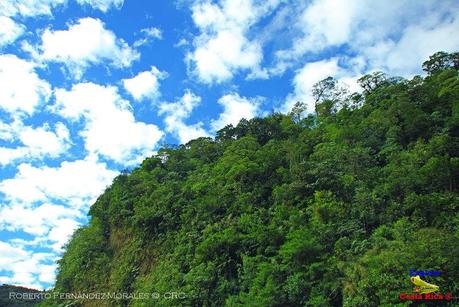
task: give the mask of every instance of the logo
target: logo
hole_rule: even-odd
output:
[[[420,270],[418,271],[414,269],[410,269],[409,272],[410,276],[417,276],[419,275],[420,277],[429,276],[434,277],[442,275],[440,271],[426,271]]]
[[[429,293],[437,292],[439,289],[440,288],[436,285],[428,283],[422,280],[419,275],[417,275],[419,276],[411,277],[411,282],[416,286],[413,290],[413,292],[424,294]]]
[[[440,276],[442,272],[436,271],[422,271],[410,270],[410,280],[415,286],[411,293],[407,293],[403,292],[399,295],[400,300],[444,300],[449,301],[453,299],[452,293],[447,293],[445,294],[439,293],[439,286],[432,283],[426,281],[421,278],[426,276],[433,277]]]

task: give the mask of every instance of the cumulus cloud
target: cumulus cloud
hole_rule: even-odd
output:
[[[86,69],[91,65],[95,65],[103,63],[108,63],[112,66],[118,68],[129,67],[132,63],[140,57],[139,53],[133,49],[122,39],[117,38],[115,34],[111,31],[106,29],[102,21],[90,17],[79,19],[77,23],[68,25],[68,30],[54,30],[46,29],[43,33],[41,37],[42,42],[38,49],[37,53],[40,60],[61,63],[67,66],[69,72],[76,78],[80,78]]]
[[[281,50],[277,52],[277,57],[282,60],[291,60],[303,55],[305,52],[315,52],[320,51],[327,47],[342,44],[347,42],[351,34],[351,25],[353,24],[356,11],[359,7],[358,1],[347,1],[325,0],[323,1],[313,1],[310,5],[305,7],[303,11],[297,12],[296,20],[294,25],[300,36],[293,39],[292,48],[285,50]]]
[[[104,86],[91,83],[80,83],[73,86],[71,90],[57,89],[55,93],[56,103],[53,107],[53,111],[71,121],[76,122],[83,118],[86,127],[79,133],[84,138],[86,150],[92,155],[96,155],[107,158],[124,165],[131,165],[151,154],[163,134],[157,126],[140,122],[135,119],[128,101],[124,100],[119,96],[117,88],[113,86]]]
[[[28,127],[24,127],[19,133],[19,138],[24,145],[29,148],[32,152],[45,153],[49,153],[53,157],[57,156],[68,148],[70,144],[68,144],[70,136],[69,131],[65,125],[61,122],[58,122],[55,126],[55,131],[50,131],[49,125],[45,125],[41,127],[36,128]]]
[[[141,72],[134,77],[129,79],[125,79],[122,81],[124,87],[131,95],[136,101],[140,101],[146,98],[153,99],[159,96],[159,80],[164,79],[167,74],[159,71],[156,67],[152,66],[150,71],[145,71]]]
[[[67,218],[59,218],[55,220],[51,229],[46,237],[48,241],[54,242],[50,247],[56,252],[63,252],[63,248],[70,238],[74,232],[81,224],[75,220],[76,216],[71,215]]]
[[[23,34],[24,30],[24,26],[17,23],[12,19],[8,17],[4,16],[0,16],[0,48],[9,44],[13,43],[17,38]]]
[[[26,256],[27,256],[27,252],[19,248],[14,247],[4,242],[0,241],[0,267],[4,267],[9,264],[9,260],[12,258],[22,258]]]
[[[404,29],[399,40],[394,40],[388,39],[379,42],[374,46],[362,49],[364,55],[368,60],[370,66],[390,73],[396,75],[409,76],[416,73],[419,73],[421,65],[430,55],[440,50],[448,52],[456,52],[459,48],[459,40],[458,36],[459,22],[459,14],[453,18],[437,22],[436,21],[434,26],[425,23],[413,24]]]
[[[123,6],[124,0],[77,0],[77,2],[81,5],[90,5],[90,6],[103,12],[107,12],[110,8],[114,8],[119,9]]]
[[[194,108],[198,106],[201,102],[201,97],[194,95],[190,90],[186,90],[184,95],[177,101],[172,103],[161,103],[159,111],[159,115],[166,115],[164,120],[166,127],[166,131],[175,135],[179,139],[180,143],[184,144],[191,140],[196,138],[210,136],[202,126],[204,124],[200,122],[190,125],[184,121],[189,118]]]
[[[262,48],[256,40],[250,40],[248,37],[249,30],[267,13],[277,6],[280,1],[268,1],[261,4],[256,4],[251,0],[222,0],[215,4],[208,1],[198,1],[192,7],[192,17],[195,24],[199,29],[201,34],[194,40],[195,50],[187,55],[187,61],[192,67],[194,73],[199,77],[201,81],[208,83],[217,82],[222,82],[231,79],[233,74],[241,70],[258,70],[263,58]]]
[[[64,201],[69,205],[76,207],[86,206],[93,202],[98,195],[110,184],[112,180],[117,174],[115,171],[108,169],[105,163],[98,162],[90,158],[83,160],[78,160],[70,162],[66,161],[62,162],[59,167],[36,167],[27,163],[19,164],[17,173],[13,178],[4,180],[0,182],[0,191],[8,201],[30,204],[52,200],[57,200]]]
[[[13,16],[20,15],[24,17],[32,17],[42,15],[52,15],[52,9],[67,2],[64,0],[2,0],[0,3],[0,11],[4,15],[9,16]]]
[[[11,140],[19,140],[23,145],[16,147],[0,147],[0,166],[9,164],[17,160],[32,159],[40,159],[44,157],[48,157],[55,158],[66,152],[71,147],[70,133],[67,127],[62,122],[58,122],[54,127],[54,132],[47,123],[40,127],[34,128],[30,126],[25,126],[21,123],[14,128],[12,128],[12,132]]]
[[[279,74],[309,58],[318,58],[319,60],[303,64],[302,68],[297,71],[292,82],[294,90],[287,98],[282,110],[287,112],[298,99],[307,103],[309,112],[313,110],[311,94],[312,84],[330,75],[348,84],[352,90],[356,90],[356,76],[380,69],[388,74],[406,77],[421,73],[422,62],[435,52],[441,50],[448,52],[456,51],[459,47],[459,37],[456,32],[459,27],[459,3],[452,1],[423,1],[367,2],[352,0],[345,3],[337,0],[316,0],[298,7],[292,29],[293,36],[291,48],[279,50],[275,53],[275,67],[269,69],[270,73]],[[337,49],[347,50],[337,57],[324,57],[323,53],[332,51]]]
[[[12,16],[33,17],[43,15],[52,16],[52,10],[57,7],[68,3],[68,0],[2,0],[0,3],[0,14],[7,16]],[[76,0],[77,3],[81,5],[89,5],[95,9],[99,9],[103,12],[107,12],[111,8],[115,8],[120,9],[125,1],[123,0]]]
[[[30,288],[43,289],[41,282],[50,283],[54,280],[55,272],[57,266],[55,262],[57,259],[56,255],[52,253],[32,253],[19,246],[9,243],[0,241],[0,266],[4,271],[12,273],[12,277],[2,276],[0,280],[1,283],[7,283]]]
[[[224,111],[219,115],[218,119],[212,121],[211,126],[214,131],[221,129],[230,124],[234,126],[238,124],[240,120],[244,118],[248,120],[258,115],[261,115],[260,110],[260,105],[261,101],[260,98],[251,99],[243,97],[236,93],[233,93],[222,96],[218,101],[218,102],[222,107],[223,105]]]
[[[454,1],[401,1],[383,2],[371,1],[363,2],[356,0],[347,1],[331,0],[317,0],[304,5],[299,5],[293,19],[293,26],[290,34],[292,38],[290,48],[276,51],[276,68],[269,69],[271,72],[282,73],[306,56],[320,54],[321,52],[344,46],[352,52],[353,56],[360,57],[366,63],[360,73],[378,69],[386,71],[390,74],[409,76],[420,72],[421,63],[430,55],[439,50],[450,52],[459,49],[459,38],[457,31],[459,20],[459,4]]]
[[[5,229],[9,231],[16,231],[20,230],[33,235],[42,237],[48,234],[51,229],[55,228],[59,221],[65,218],[65,222],[70,218],[73,220],[83,216],[83,213],[78,210],[64,207],[64,206],[46,203],[34,208],[30,208],[22,204],[17,204],[0,208],[0,229]],[[58,242],[63,241],[60,237],[55,240],[49,239]],[[74,226],[75,221],[69,224]]]
[[[11,123],[7,123],[2,120],[0,120],[0,139],[4,140],[5,141],[11,141],[14,139],[16,131],[17,131],[17,127],[22,126],[22,121],[17,117],[13,117],[13,121]]]
[[[37,106],[41,103],[48,101],[51,94],[50,84],[39,77],[35,71],[35,66],[34,64],[18,58],[16,55],[8,54],[0,54],[0,108],[9,113],[22,113],[28,115],[33,114]]]
[[[57,167],[42,166],[38,167],[24,163],[18,166],[18,171],[14,177],[0,182],[1,203],[0,210],[0,231],[14,232],[19,231],[24,232],[32,236],[32,240],[18,239],[12,239],[8,242],[0,242],[0,266],[4,272],[8,272],[10,276],[2,276],[0,282],[41,289],[46,285],[51,286],[55,278],[56,260],[73,232],[85,218],[89,206],[111,182],[118,173],[108,169],[106,165],[88,157],[87,159],[70,162],[63,162]],[[36,252],[36,248],[52,250],[47,253]]]
[[[12,163],[17,160],[25,158],[27,155],[27,149],[23,147],[15,148],[4,147],[0,147],[0,166],[4,166]]]

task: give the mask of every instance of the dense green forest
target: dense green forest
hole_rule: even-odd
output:
[[[387,76],[379,71],[360,78],[363,93],[350,93],[333,78],[328,78],[314,85],[315,112],[307,115],[303,103],[297,103],[290,114],[273,114],[267,117],[241,121],[236,127],[228,126],[217,132],[215,138],[200,138],[183,145],[164,147],[134,170],[120,174],[91,207],[89,224],[75,232],[59,265],[54,293],[157,293],[159,297],[98,300],[48,300],[43,306],[213,306],[370,306],[420,304],[400,300],[399,294],[413,291],[409,269],[441,271],[441,276],[423,278],[440,286],[440,293],[459,295],[459,55],[438,52],[423,64],[426,76],[415,76],[410,80]]]

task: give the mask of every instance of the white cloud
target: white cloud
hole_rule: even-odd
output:
[[[69,0],[2,0],[0,3],[0,14],[7,16],[14,16],[33,17],[43,15],[52,16],[52,10],[59,6],[67,4]],[[125,1],[123,0],[76,0],[77,3],[81,5],[89,5],[95,9],[98,9],[105,13],[112,8],[120,9]]]
[[[216,4],[206,1],[199,1],[192,6],[192,16],[194,22],[202,33],[194,40],[195,50],[187,55],[187,61],[192,67],[194,73],[199,77],[201,81],[208,83],[217,82],[222,82],[231,79],[234,73],[243,70],[259,70],[259,66],[263,58],[261,45],[255,40],[250,40],[247,36],[250,28],[256,24],[263,16],[277,6],[279,1],[268,1],[258,5],[255,5],[252,0],[223,0]]]
[[[55,219],[52,227],[50,231],[46,237],[49,241],[55,242],[51,247],[55,252],[61,252],[64,246],[68,241],[74,232],[80,225],[75,219],[75,216],[70,216],[67,218],[63,218]]]
[[[57,269],[57,265],[55,264],[44,264],[46,265],[41,265],[40,271],[38,273],[38,277],[39,281],[45,283],[49,284],[53,284],[55,280],[56,271]]]
[[[83,216],[83,213],[78,210],[65,207],[61,205],[56,205],[45,203],[34,208],[30,208],[22,204],[16,204],[0,208],[0,229],[11,231],[17,231],[21,230],[32,235],[43,237],[49,233],[53,229],[60,230],[61,226],[61,220],[68,222],[68,227],[69,226],[78,225],[75,219]],[[46,239],[51,241],[62,242],[64,239],[55,235],[52,237],[48,236]],[[71,218],[72,222],[69,222],[68,218]]]
[[[24,30],[24,26],[17,23],[12,19],[8,17],[4,16],[0,16],[0,48],[9,44],[13,43],[17,38],[23,34]]]
[[[112,180],[118,173],[108,169],[106,164],[87,158],[88,159],[69,162],[67,161],[62,162],[59,167],[47,167],[49,166],[37,167],[23,163],[18,166],[18,171],[14,178],[3,180],[0,184],[0,191],[9,201],[29,204],[30,205],[37,202],[45,202],[51,200],[56,200],[65,201],[68,205],[76,208],[90,205],[103,190],[110,184]]]
[[[419,72],[422,64],[429,56],[438,51],[454,52],[459,49],[459,13],[453,18],[444,20],[440,22],[435,22],[435,27],[427,23],[422,23],[411,25],[404,29],[400,38],[398,41],[388,40],[382,41],[373,47],[362,49],[371,66],[396,75],[409,76]],[[378,48],[382,52],[377,52]]]
[[[155,39],[161,40],[163,38],[162,36],[162,32],[159,28],[153,27],[149,27],[151,28],[145,28],[140,31],[143,35],[144,37],[140,39],[135,41],[133,45],[135,47],[139,47],[144,45]]]
[[[0,12],[4,15],[9,16],[13,16],[20,15],[26,17],[32,17],[42,15],[52,15],[51,10],[56,7],[65,3],[66,3],[66,0],[2,0],[0,3]]]
[[[34,69],[34,64],[28,62],[18,58],[17,56],[9,54],[4,54],[0,56],[0,108],[10,113],[23,113],[31,115],[39,104],[47,101],[51,94],[50,85],[45,81],[39,78]]]
[[[13,239],[8,243],[0,242],[0,267],[4,270],[11,273],[11,277],[2,276],[0,281],[39,289],[46,285],[52,285],[55,278],[55,262],[74,230],[81,225],[79,221],[84,219],[88,208],[111,182],[118,172],[109,170],[106,165],[89,157],[84,160],[70,162],[64,161],[57,167],[42,166],[38,167],[24,163],[18,166],[18,171],[14,177],[0,182],[1,201],[0,206],[0,230],[13,232],[20,231],[30,234],[34,240]],[[35,146],[40,147],[41,143],[37,143],[29,138],[36,134],[41,137],[49,131],[41,127],[34,132],[27,126],[21,138],[31,147]],[[56,134],[66,135],[67,129],[56,125]],[[50,249],[51,253],[36,253],[36,247]]]
[[[196,48],[193,54],[190,54],[190,58],[196,65],[196,70],[199,77],[206,83],[217,82],[221,82],[232,78],[233,72],[238,69],[247,69],[258,66],[261,62],[262,56],[261,48],[256,43],[252,44],[248,43],[242,32],[234,31],[222,31],[202,45]]]
[[[347,42],[351,33],[351,26],[354,21],[354,16],[359,4],[355,1],[322,0],[324,1],[315,1],[304,10],[299,16],[295,26],[303,33],[301,37],[295,40],[292,49],[278,52],[278,57],[282,59],[292,59],[302,55],[308,51],[319,51],[330,46],[342,44]]]
[[[123,6],[124,0],[77,0],[77,2],[81,5],[89,5],[96,9],[98,9],[102,11],[103,12],[107,12],[110,8],[114,8],[119,9]]]
[[[14,178],[3,180],[0,184],[0,191],[2,195],[2,203],[0,207],[0,230],[13,232],[20,231],[30,234],[34,240],[13,239],[8,243],[0,242],[0,267],[11,274],[11,277],[3,276],[0,281],[39,289],[46,285],[52,285],[55,278],[56,260],[75,229],[80,226],[79,220],[84,219],[88,208],[111,182],[118,173],[108,169],[106,165],[88,157],[84,160],[69,162],[63,162],[57,167],[42,166],[38,167],[25,163],[18,166],[18,171]],[[50,249],[51,253],[36,253],[36,247]],[[55,203],[60,203],[66,205],[59,205]]]
[[[11,139],[17,139],[24,145],[15,148],[7,147],[0,147],[0,166],[9,164],[17,160],[43,158],[44,156],[55,158],[64,153],[70,146],[70,134],[66,126],[63,123],[59,122],[55,125],[53,132],[47,123],[43,126],[36,128],[28,126],[23,126],[22,123],[13,128],[11,134]]]
[[[11,246],[8,244],[4,242],[0,241],[0,267],[3,267],[2,268],[6,266],[10,263],[10,259],[24,258],[28,255],[27,252],[19,248]]]
[[[202,126],[202,121],[192,125],[185,124],[185,120],[189,118],[194,108],[200,104],[201,98],[195,95],[190,91],[186,90],[184,95],[176,102],[172,103],[161,103],[159,113],[161,115],[165,115],[164,121],[166,125],[166,131],[172,133],[179,139],[180,143],[184,144],[191,140],[196,138],[210,136]]]
[[[110,86],[103,86],[91,83],[81,83],[73,86],[71,90],[58,89],[55,93],[56,103],[53,107],[54,112],[72,121],[85,120],[85,128],[79,133],[85,139],[85,147],[91,155],[99,155],[125,165],[131,165],[151,154],[163,134],[157,126],[140,122],[135,119],[128,102],[120,97],[116,87]]]
[[[238,124],[240,120],[244,118],[248,120],[260,114],[260,98],[250,99],[245,97],[241,97],[238,93],[233,93],[222,96],[217,102],[224,107],[224,111],[220,114],[218,119],[212,121],[211,126],[214,131],[221,129],[230,124],[234,126]]]
[[[289,35],[293,37],[291,47],[277,51],[275,67],[269,70],[273,73],[281,73],[308,55],[317,55],[324,51],[344,46],[354,54],[364,60],[365,64],[360,72],[364,73],[374,70],[383,70],[388,73],[400,75],[408,77],[421,71],[421,64],[430,55],[439,50],[454,51],[459,48],[459,36],[457,31],[459,23],[459,3],[455,1],[412,1],[408,0],[387,2],[369,1],[363,2],[356,0],[345,1],[333,0],[317,0],[304,5],[299,5],[297,11],[293,15],[293,26]]]
[[[55,132],[50,130],[49,126],[47,125],[37,128],[25,127],[19,134],[19,138],[24,145],[31,151],[31,155],[33,156],[45,153],[49,154],[52,157],[56,157],[67,150],[69,147],[70,136],[69,131],[63,123],[59,122],[55,126]]]
[[[422,62],[435,52],[441,50],[451,52],[459,49],[459,37],[457,30],[459,26],[459,3],[448,1],[441,2],[435,1],[405,1],[381,2],[374,1],[362,2],[355,0],[344,2],[337,0],[319,0],[298,7],[295,17],[291,33],[301,33],[298,35],[294,34],[291,48],[277,51],[275,67],[268,69],[271,74],[281,74],[288,68],[299,63],[309,56],[315,57],[322,52],[343,46],[354,54],[350,56],[340,56],[340,66],[336,57],[306,63],[295,75],[293,82],[294,92],[288,95],[281,111],[288,112],[297,100],[307,103],[309,113],[314,110],[313,101],[311,93],[312,87],[315,83],[329,76],[348,84],[351,91],[360,90],[356,82],[357,76],[376,70],[381,70],[391,75],[399,75],[407,77],[420,73]]]
[[[13,117],[13,122],[9,123],[4,122],[3,120],[0,120],[0,139],[1,139],[5,141],[11,141],[14,139],[15,135],[15,131],[17,131],[19,126],[20,128],[23,124],[22,121],[18,118],[17,117]]]
[[[32,270],[27,270],[25,265],[31,255],[30,253],[18,247],[12,246],[5,242],[0,241],[0,267],[4,270],[9,272],[13,272],[13,277],[4,277],[2,283],[9,283],[14,280],[14,284],[29,287],[40,287],[33,276]]]
[[[0,241],[0,267],[4,270],[13,274],[12,277],[1,276],[0,282],[36,289],[43,289],[41,282],[51,283],[54,280],[55,272],[57,266],[55,262],[57,259],[56,255],[52,253],[32,253],[23,249],[23,247],[18,246],[5,242]]]
[[[124,88],[130,93],[135,100],[139,101],[146,98],[153,99],[159,96],[159,80],[165,78],[167,74],[159,71],[156,67],[152,66],[150,71],[145,71],[141,72],[133,78],[129,79],[124,79],[123,84]]]
[[[151,27],[149,28],[145,28],[140,31],[146,36],[146,37],[159,39],[160,41],[162,38],[162,32],[159,28],[155,27]]]
[[[46,29],[41,36],[42,43],[39,47],[39,59],[46,61],[58,62],[65,64],[71,74],[76,78],[80,78],[84,72],[89,66],[107,62],[112,66],[118,68],[129,67],[133,61],[137,60],[140,56],[138,52],[132,49],[124,40],[117,38],[115,34],[111,31],[106,29],[103,23],[99,19],[89,18],[79,19],[77,23],[68,25],[68,30],[54,30]]]
[[[27,149],[23,147],[16,148],[0,147],[0,166],[8,165],[17,160],[27,157]]]

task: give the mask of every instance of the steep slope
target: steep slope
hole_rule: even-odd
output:
[[[74,305],[99,306],[361,306],[401,303],[399,294],[412,291],[409,269],[441,271],[441,276],[424,278],[438,284],[442,293],[457,292],[459,284],[459,193],[459,81],[456,62],[437,53],[424,65],[429,75],[406,80],[374,74],[359,79],[365,90],[362,95],[349,95],[337,88],[336,82],[321,83],[326,91],[317,96],[317,113],[304,118],[302,105],[298,103],[290,115],[274,114],[263,119],[243,120],[235,127],[229,126],[218,132],[215,139],[201,138],[180,146],[161,149],[156,156],[146,159],[138,169],[120,175],[91,208],[89,224],[74,234],[60,263],[55,293],[125,293],[131,296],[96,300],[73,300]],[[65,301],[47,301],[43,306],[54,306]]]

